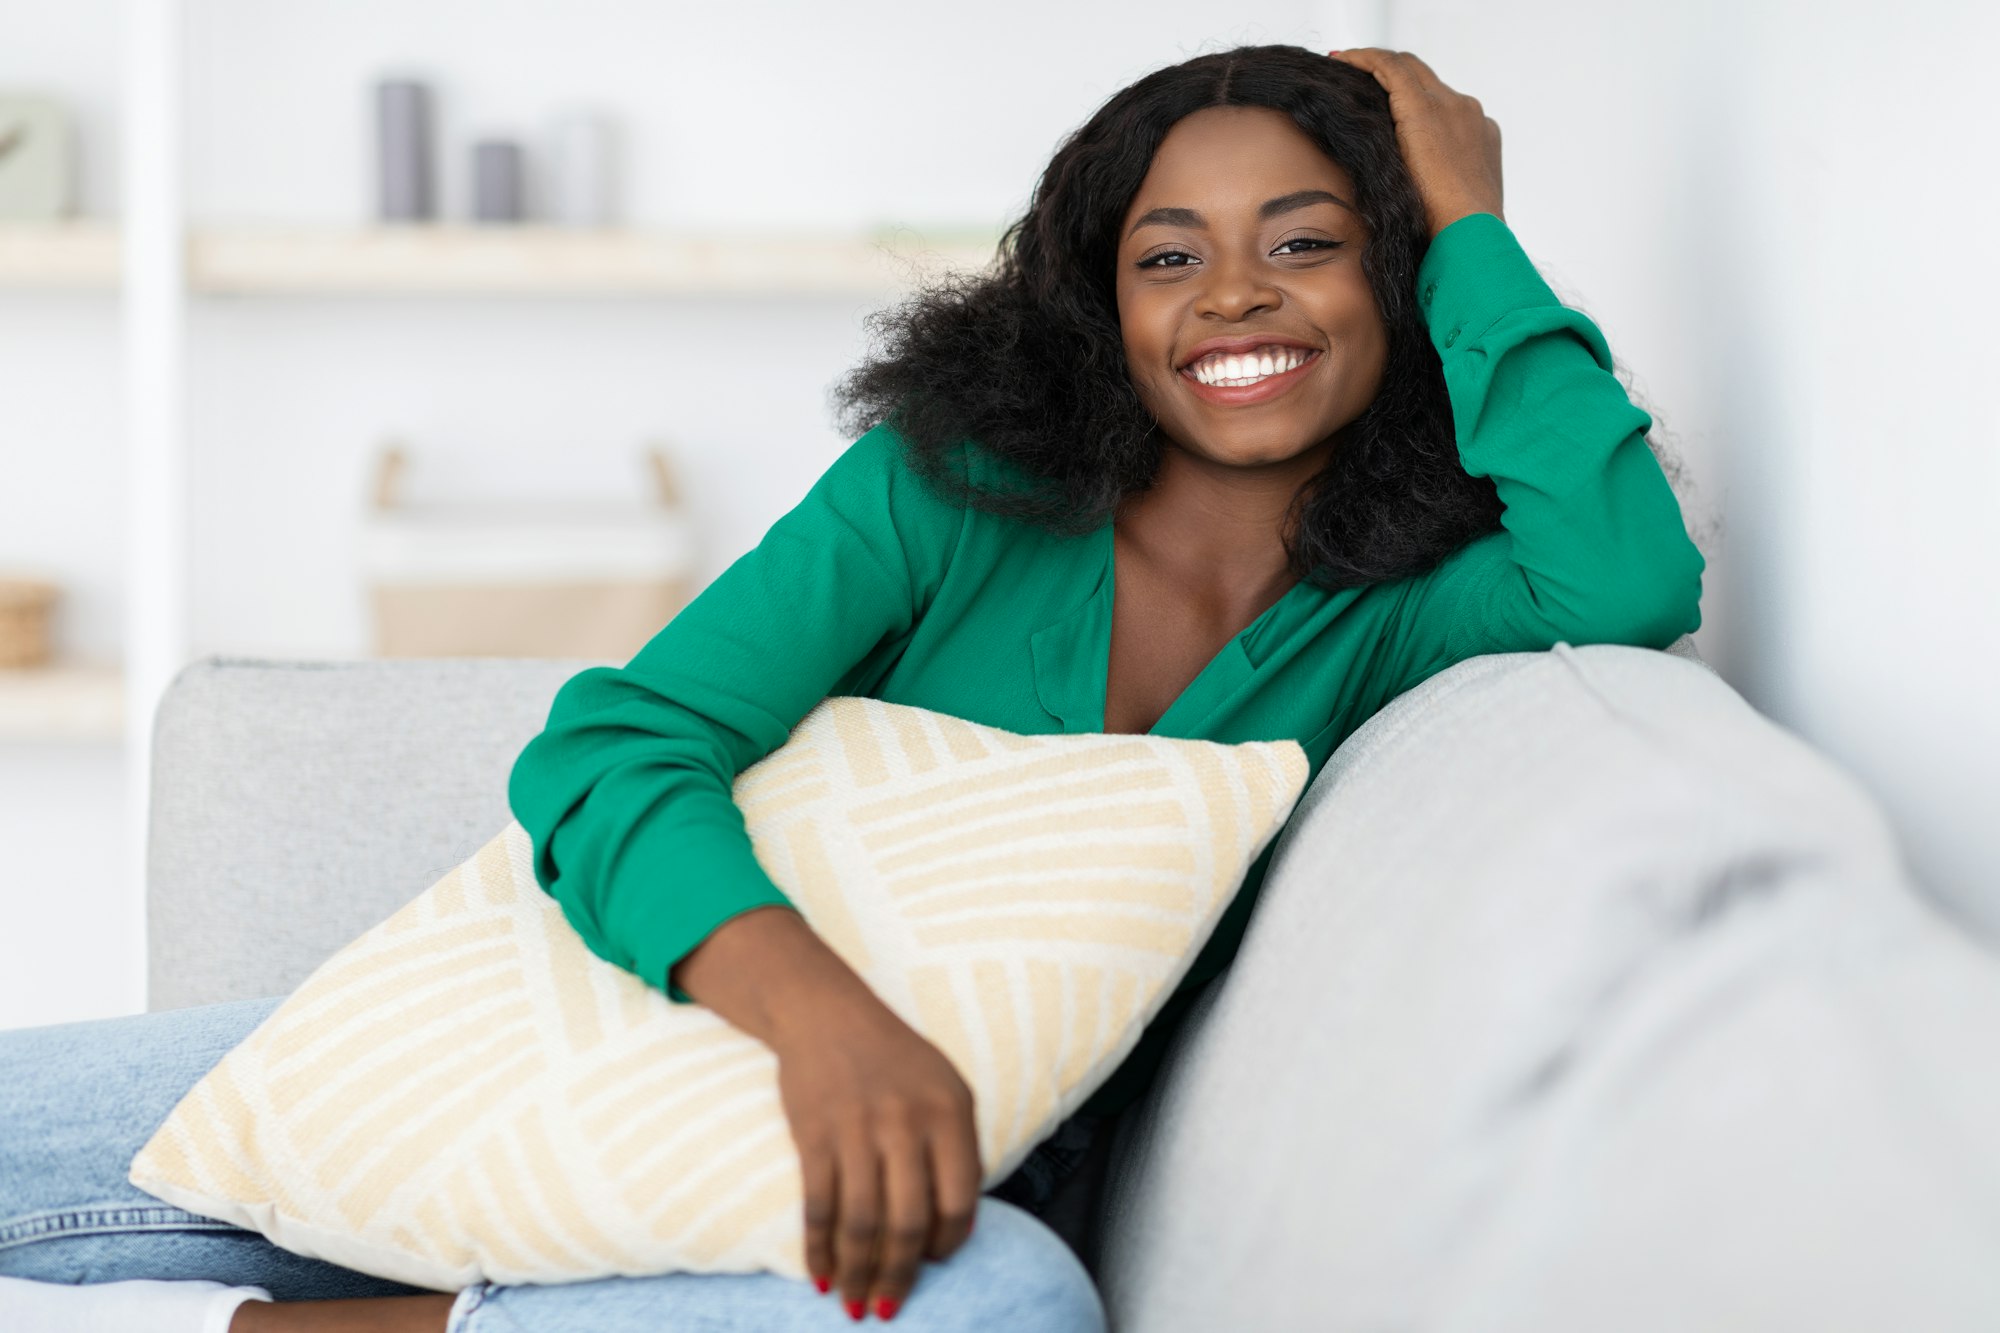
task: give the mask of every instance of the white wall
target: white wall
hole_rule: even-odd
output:
[[[1892,811],[1917,874],[1965,916],[2000,940],[2000,702],[1992,680],[2000,649],[2000,412],[1989,388],[2000,357],[2000,261],[1984,233],[1999,204],[2000,117],[1984,66],[2000,37],[1996,7],[1924,1],[1897,6],[1891,21],[1870,6],[1774,5],[1750,15],[1745,49],[1763,56],[1734,70],[1736,150],[1718,188],[1734,207],[1723,223],[1733,232],[1711,316],[1719,428],[1746,539],[1731,668],[1751,700],[1849,766]]]
[[[2000,263],[1983,232],[1994,212],[2000,125],[1983,66],[2000,35],[2000,8],[1965,0],[1919,0],[1895,6],[1774,0],[1647,6],[1556,0],[1498,6],[1469,0],[1404,0],[1393,5],[1389,46],[1419,52],[1447,83],[1476,95],[1503,130],[1509,222],[1566,295],[1591,312],[1692,464],[1720,528],[1710,539],[1700,650],[1758,709],[1843,763],[1892,813],[1914,874],[1951,910],[2000,939],[2000,697],[1989,682],[2000,652],[2000,412],[1986,386],[2000,355]]]
[[[0,572],[50,578],[65,586],[54,628],[65,656],[109,661],[119,653],[123,618],[124,506],[116,297],[106,294],[0,292],[0,553]],[[126,880],[126,785],[117,743],[0,744],[0,846],[5,848],[5,871],[0,874],[0,1026],[129,1012],[144,997],[132,918],[135,896]],[[83,145],[76,202],[90,216],[114,214],[118,199],[118,0],[69,0],[61,7],[0,0],[0,88],[57,95],[71,103]]]

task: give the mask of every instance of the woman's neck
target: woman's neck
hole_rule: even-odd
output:
[[[1120,559],[1138,558],[1159,577],[1187,590],[1199,601],[1221,607],[1268,603],[1298,581],[1289,566],[1282,538],[1284,517],[1299,486],[1316,473],[1324,458],[1318,449],[1270,467],[1232,467],[1196,457],[1168,442],[1152,487],[1124,497],[1113,525]]]

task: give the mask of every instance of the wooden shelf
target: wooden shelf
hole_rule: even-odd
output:
[[[94,221],[67,221],[47,223],[0,222],[0,289],[83,290],[110,290],[117,286],[120,267],[119,232],[114,224]]]
[[[918,276],[943,268],[980,270],[993,258],[998,236],[969,239],[962,232],[932,243],[908,229],[872,236],[713,236],[626,229],[595,231],[529,225],[483,226],[421,225],[322,229],[223,227],[198,229],[190,241],[190,287],[199,294],[228,296],[454,294],[638,295],[775,294],[881,295],[907,287],[913,262]]]
[[[197,295],[232,296],[455,294],[466,295],[890,295],[938,269],[981,270],[993,259],[999,236],[954,231],[930,237],[908,227],[868,235],[704,235],[643,229],[588,230],[531,225],[489,226],[422,224],[323,228],[235,226],[196,227],[188,237],[188,283]],[[77,221],[44,224],[0,223],[0,290],[114,290],[119,283],[120,239],[114,223]]]
[[[125,710],[123,672],[116,664],[73,663],[31,668],[0,668],[0,743],[20,741],[115,740],[123,737]]]

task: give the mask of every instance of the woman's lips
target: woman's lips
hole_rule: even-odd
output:
[[[1262,402],[1283,394],[1300,382],[1304,374],[1321,359],[1322,353],[1316,348],[1298,365],[1286,371],[1268,376],[1250,385],[1232,387],[1206,384],[1197,379],[1190,370],[1183,369],[1178,374],[1197,396],[1217,405],[1236,406]]]

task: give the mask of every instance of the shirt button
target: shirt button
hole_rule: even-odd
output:
[[[1459,335],[1460,330],[1455,328],[1447,334],[1445,341],[1445,346],[1449,348],[1454,345]]]
[[[1422,304],[1428,308],[1432,301],[1436,285],[1435,281],[1431,281],[1425,285],[1421,295]]]

